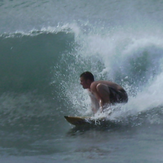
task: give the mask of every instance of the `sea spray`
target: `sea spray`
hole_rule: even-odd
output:
[[[152,85],[156,85],[155,82],[160,80],[161,82],[162,63],[163,56],[162,55],[163,50],[162,43],[161,39],[157,36],[153,36],[148,38],[147,34],[144,34],[144,38],[141,36],[134,35],[133,33],[123,34],[123,40],[121,35],[117,35],[115,30],[111,37],[108,30],[105,36],[101,34],[102,35],[91,32],[86,34],[80,32],[81,35],[76,41],[81,44],[77,48],[74,56],[75,62],[79,66],[75,69],[74,73],[75,79],[71,75],[71,81],[75,80],[78,84],[76,85],[73,84],[70,95],[68,95],[71,99],[74,108],[76,107],[80,115],[87,114],[87,110],[85,108],[89,107],[88,110],[90,110],[89,100],[85,90],[83,94],[82,88],[79,85],[79,76],[77,76],[76,73],[79,75],[82,71],[90,70],[95,76],[95,80],[111,80],[116,82],[124,87],[127,91],[129,96],[129,101],[127,105],[121,106],[122,110],[117,112],[120,112],[119,117],[124,116],[137,115],[144,111],[149,110],[156,107],[162,106],[162,101],[160,93],[160,83],[158,82],[158,86],[151,88]],[[144,104],[144,101],[148,101],[150,98],[150,102]],[[81,109],[78,109],[78,105],[82,107]],[[136,31],[135,34],[140,31]],[[84,106],[80,105],[84,103]],[[157,98],[156,93],[159,97]],[[82,41],[78,39],[82,39]]]

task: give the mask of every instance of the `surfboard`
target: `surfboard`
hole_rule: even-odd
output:
[[[75,116],[77,117],[69,116],[64,116],[65,119],[71,124],[76,126],[91,125],[100,125],[106,123],[106,122],[109,123],[109,119],[108,121],[105,117],[95,118],[97,119],[90,117],[85,117]]]

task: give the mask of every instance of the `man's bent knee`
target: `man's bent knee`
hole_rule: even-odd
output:
[[[109,93],[110,92],[107,85],[106,84],[98,83],[96,87],[96,88],[98,92],[103,91],[105,91]]]
[[[97,83],[96,89],[102,99],[105,103],[108,102],[110,102],[110,92],[107,85],[100,83],[98,85]]]

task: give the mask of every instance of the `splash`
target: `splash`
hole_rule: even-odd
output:
[[[71,76],[69,84],[71,88],[70,94],[67,90],[67,96],[71,96],[72,106],[79,106],[78,112],[76,108],[76,114],[87,114],[87,109],[90,110],[88,96],[86,96],[86,92],[82,93],[81,87],[74,83],[79,82],[76,74],[80,75],[84,71],[88,70],[92,72],[95,76],[96,80],[111,80],[123,86],[127,90],[129,97],[129,102],[123,106],[117,106],[120,107],[122,111],[118,111],[113,114],[113,117],[125,117],[133,115],[138,115],[154,108],[157,108],[163,105],[162,101],[163,101],[161,94],[162,81],[163,55],[162,57],[163,49],[163,43],[159,32],[155,35],[149,35],[152,29],[148,29],[145,33],[140,32],[140,29],[136,31],[129,29],[118,28],[110,31],[109,29],[87,31],[86,33],[81,31],[76,38],[76,42],[78,46],[72,56],[75,57],[75,62],[78,67],[74,66],[71,63],[70,69],[75,68]],[[73,79],[73,86],[70,84]],[[80,105],[85,103],[85,106]],[[142,26],[141,31],[144,30]]]

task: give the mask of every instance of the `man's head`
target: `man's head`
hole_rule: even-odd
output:
[[[94,81],[94,77],[92,73],[87,71],[85,72],[83,72],[80,76],[80,84],[84,87],[82,88],[86,89],[90,88],[91,83]]]

